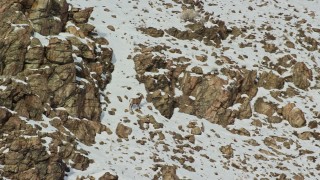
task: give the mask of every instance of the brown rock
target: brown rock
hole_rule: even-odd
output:
[[[258,83],[258,85],[263,87],[267,89],[282,89],[284,85],[284,79],[275,74],[271,71],[269,72],[263,72],[260,76]]]
[[[0,125],[4,125],[9,119],[12,115],[12,113],[5,108],[2,108],[1,106],[0,111]]]
[[[72,51],[72,47],[69,41],[64,41],[57,38],[51,38],[49,41],[49,45],[47,49],[46,57],[50,62],[58,64],[64,64],[71,63],[73,62]]]
[[[220,150],[223,155],[224,153],[224,157],[228,159],[232,157],[233,157],[233,149],[231,145],[225,145],[227,146],[222,146],[218,149]]]
[[[176,174],[176,169],[178,169],[174,166],[168,166],[166,165],[161,167],[162,179],[165,180],[179,180],[179,178]]]
[[[67,20],[67,16],[68,6],[66,0],[53,0],[55,1],[47,0],[35,0],[31,7],[29,11],[28,18],[32,21],[33,25],[33,28],[39,33],[43,35],[55,35],[60,33],[65,24]],[[54,17],[59,17],[59,19],[58,19]]]
[[[107,172],[97,180],[118,180],[118,176],[116,175],[112,175],[111,173]]]
[[[112,31],[116,31],[115,30],[114,26],[110,25],[108,25],[107,28]]]
[[[277,106],[276,105],[269,102],[265,102],[262,98],[258,98],[255,103],[254,105],[255,111],[261,114],[263,114],[269,117],[273,116],[273,115],[276,111],[277,110]]]
[[[77,9],[73,9],[71,10],[75,13],[71,14],[74,16],[72,17],[75,22],[78,23],[87,23],[89,18],[90,17],[92,12],[93,12],[93,7],[89,7],[91,8],[82,9],[84,10]]]
[[[307,67],[304,62],[299,62],[295,64],[292,71],[293,75],[292,76],[293,82],[295,85],[296,86],[301,89],[307,89],[310,85],[309,79],[310,80],[312,80],[312,71],[309,69]]]
[[[202,133],[201,128],[199,127],[195,127],[191,129],[191,134],[196,135],[201,135]]]
[[[119,138],[128,138],[128,137],[132,132],[132,128],[131,128],[120,123],[117,125],[116,131],[116,135],[117,134]]]
[[[149,35],[153,37],[163,37],[164,33],[164,32],[163,30],[159,30],[155,28],[151,27],[147,27],[149,28],[139,28],[138,30],[142,31],[144,33]]]
[[[292,127],[296,127],[297,128],[305,126],[306,122],[304,115],[304,113],[299,109],[295,107],[295,104],[291,103],[290,103],[283,107],[283,114],[284,118],[288,120],[288,121]]]

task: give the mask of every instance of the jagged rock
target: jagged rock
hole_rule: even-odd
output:
[[[189,73],[185,73],[184,77],[179,81],[182,87],[183,96],[177,100],[180,111],[190,114],[194,114],[198,116],[203,117],[207,119],[211,122],[223,125],[227,125],[232,123],[235,116],[231,110],[227,109],[227,104],[232,101],[232,97],[230,92],[222,89],[222,87],[228,83],[226,81],[214,75],[207,75],[203,77],[193,76]],[[192,101],[189,96],[196,97]]]
[[[128,137],[132,132],[132,128],[131,128],[120,123],[117,125],[116,132],[117,136],[120,138],[128,138]]]
[[[32,21],[34,29],[39,33],[43,35],[55,35],[60,33],[65,24],[67,20],[68,10],[68,5],[66,1],[67,0],[35,0],[32,5],[30,9],[29,11],[28,9],[28,18]]]
[[[85,33],[80,29],[79,29],[75,26],[68,26],[66,29],[67,32],[72,34],[76,36],[81,38],[85,38]]]
[[[32,38],[29,50],[27,52],[25,58],[25,63],[26,69],[35,69],[39,68],[42,63],[43,65],[44,59],[44,49],[40,41],[36,38]]]
[[[173,104],[173,100],[170,96],[169,94],[162,92],[160,91],[162,90],[158,90],[152,93],[153,94],[148,94],[147,99],[148,102],[152,102],[156,108],[160,111],[161,114],[167,118],[171,118],[171,117],[173,114],[174,107]]]
[[[41,142],[41,139],[37,137],[34,137],[26,139],[21,137],[14,140],[11,144],[9,148],[9,152],[5,153],[4,158],[4,162],[3,175],[12,179],[25,179],[33,177],[33,178],[40,179],[44,177],[58,179],[63,179],[66,168],[66,165],[61,161],[53,156],[50,156]]]
[[[179,178],[176,174],[176,169],[178,169],[174,166],[171,166],[165,165],[161,167],[162,179],[165,180],[179,180]]]
[[[292,76],[293,82],[295,85],[296,86],[301,89],[307,89],[310,85],[309,79],[310,80],[312,80],[312,72],[303,62],[299,62],[295,64],[292,70],[293,75]]]
[[[306,119],[305,119],[303,111],[298,108],[295,107],[295,104],[291,103],[290,103],[283,107],[283,111],[282,113],[285,119],[288,120],[288,121],[292,127],[296,127],[297,128],[302,127],[306,125]]]
[[[163,30],[159,30],[155,28],[151,27],[147,27],[149,28],[139,28],[138,30],[142,31],[144,33],[149,35],[153,37],[162,37],[164,35],[164,31]]]
[[[226,39],[230,33],[230,32],[225,25],[226,24],[222,21],[215,21],[216,26],[207,28],[201,23],[189,24],[186,26],[192,30],[182,31],[181,31],[174,27],[165,30],[168,34],[182,40],[189,40],[196,39],[200,41],[204,39],[204,43],[210,45],[215,45],[210,41],[212,41],[217,45],[221,44],[221,41]]]
[[[90,16],[93,10],[93,7],[89,7],[91,8],[88,8],[81,10],[77,8],[74,8],[70,11],[72,11],[72,19],[77,23],[87,23]]]
[[[0,85],[5,86],[6,88],[0,91],[0,106],[3,106],[9,109],[13,109],[16,107],[16,103],[23,99],[26,96],[31,94],[30,86],[29,86],[23,81],[16,79],[12,78],[9,78],[5,79],[0,79]]]
[[[3,5],[0,6],[5,7],[4,12],[0,14],[0,60],[1,58],[0,65],[0,75],[16,75],[23,70],[24,66],[25,56],[28,47],[30,43],[30,39],[32,30],[32,26],[28,20],[21,11],[22,10],[21,6],[13,6],[14,1],[11,0],[7,1],[2,1]]]
[[[85,144],[91,145],[95,143],[95,137],[98,132],[99,134],[103,131],[107,131],[110,132],[105,125],[100,124],[99,122],[83,120],[76,120],[68,119],[65,123],[64,121],[64,126],[68,129],[81,141]]]
[[[42,118],[42,114],[44,111],[41,100],[38,96],[32,95],[28,95],[26,96],[16,104],[16,106],[14,110],[20,115],[24,117],[36,120],[41,120]]]
[[[5,75],[0,80],[0,132],[9,136],[0,136],[10,150],[4,153],[2,143],[0,143],[1,154],[0,159],[2,165],[1,176],[11,179],[63,179],[66,169],[65,162],[72,162],[71,167],[84,171],[92,161],[85,156],[89,153],[77,148],[76,139],[87,145],[95,144],[95,135],[106,130],[108,134],[112,133],[108,128],[100,123],[101,109],[99,95],[99,88],[103,89],[110,80],[113,67],[111,62],[112,56],[112,50],[106,47],[105,40],[100,40],[101,45],[97,45],[88,35],[94,30],[94,26],[83,23],[77,24],[82,34],[81,38],[87,38],[87,44],[78,44],[81,50],[75,54],[72,45],[76,46],[68,35],[68,40],[61,40],[55,37],[46,36],[49,41],[49,45],[43,43],[35,32],[45,35],[59,34],[65,27],[68,15],[68,5],[65,0],[23,0],[19,1],[11,0],[0,1],[0,75]],[[56,127],[59,131],[51,132],[41,132],[42,128],[50,126]],[[41,121],[33,126],[26,123],[41,119],[49,120],[49,123]],[[72,53],[82,58],[82,62],[78,58],[75,63]],[[78,14],[75,18],[84,18],[86,22],[90,15],[84,17]],[[49,147],[50,153],[42,144],[46,142]]]
[[[107,172],[97,180],[118,180],[118,176],[116,175],[112,175],[111,173]]]
[[[95,28],[96,27],[90,24],[84,23],[85,24],[80,24],[76,25],[81,29],[79,30],[83,33],[84,37],[85,37],[89,36],[94,30]]]
[[[258,85],[263,87],[267,89],[282,89],[284,85],[284,79],[275,74],[271,71],[269,72],[263,72],[260,76],[258,83]]]
[[[72,47],[69,41],[64,41],[57,38],[51,38],[49,41],[49,45],[46,51],[46,57],[50,62],[62,65],[63,64],[73,63],[72,51]]]

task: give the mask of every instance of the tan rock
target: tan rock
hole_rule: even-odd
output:
[[[196,135],[201,135],[202,133],[201,128],[199,127],[195,127],[191,129],[191,134]]]
[[[0,125],[4,125],[9,119],[12,115],[12,113],[5,108],[0,107]]]
[[[67,41],[64,41],[57,38],[51,38],[49,41],[49,47],[48,45],[46,56],[49,61],[53,63],[59,64],[63,64],[72,63],[73,61],[72,52],[72,48],[71,44]]]
[[[176,169],[178,169],[174,166],[168,166],[166,165],[161,167],[162,179],[165,180],[179,180],[179,178],[176,174]]]
[[[303,62],[299,62],[295,64],[292,70],[293,75],[292,76],[293,82],[295,85],[296,86],[301,89],[306,89],[310,86],[310,82],[308,81],[312,80],[312,72]]]
[[[93,7],[89,7],[91,8],[82,9],[84,10],[77,9],[73,9],[71,10],[75,13],[73,13],[73,18],[72,16],[73,20],[77,23],[87,23],[89,18],[90,17],[93,10]]]
[[[221,146],[219,149],[222,154],[224,154],[224,157],[228,159],[232,157],[233,157],[233,149],[231,145],[227,145],[225,146]]]
[[[290,103],[283,107],[283,112],[282,112],[285,119],[288,120],[288,121],[292,127],[296,127],[297,128],[302,127],[306,125],[306,120],[304,116],[304,113],[298,108],[296,108],[295,104],[291,103]]]
[[[118,176],[116,175],[112,175],[111,173],[107,172],[97,180],[118,180]]]
[[[107,28],[112,31],[116,31],[115,30],[114,26],[110,25],[108,25]]]
[[[275,74],[271,71],[269,72],[263,72],[260,76],[258,83],[258,85],[263,87],[267,89],[282,89],[284,85],[284,79]]]
[[[132,128],[131,128],[120,123],[119,122],[116,129],[116,133],[119,138],[128,138],[128,137],[132,132]]]
[[[155,28],[151,27],[147,27],[149,28],[139,28],[138,30],[142,31],[144,33],[149,35],[153,37],[162,37],[164,35],[164,31],[160,29],[159,30]]]
[[[263,114],[269,117],[273,116],[273,115],[276,111],[277,110],[277,106],[276,105],[269,102],[265,102],[262,98],[258,98],[255,103],[254,106],[255,111],[261,114]]]

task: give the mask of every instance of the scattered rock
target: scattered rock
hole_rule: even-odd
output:
[[[107,28],[112,31],[116,31],[115,30],[114,26],[110,25],[108,25]]]

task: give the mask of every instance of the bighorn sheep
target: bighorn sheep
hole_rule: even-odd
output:
[[[132,112],[132,109],[133,105],[137,105],[139,108],[140,110],[140,104],[142,100],[144,97],[141,93],[140,96],[137,98],[131,98],[130,100],[130,104],[129,108]]]

